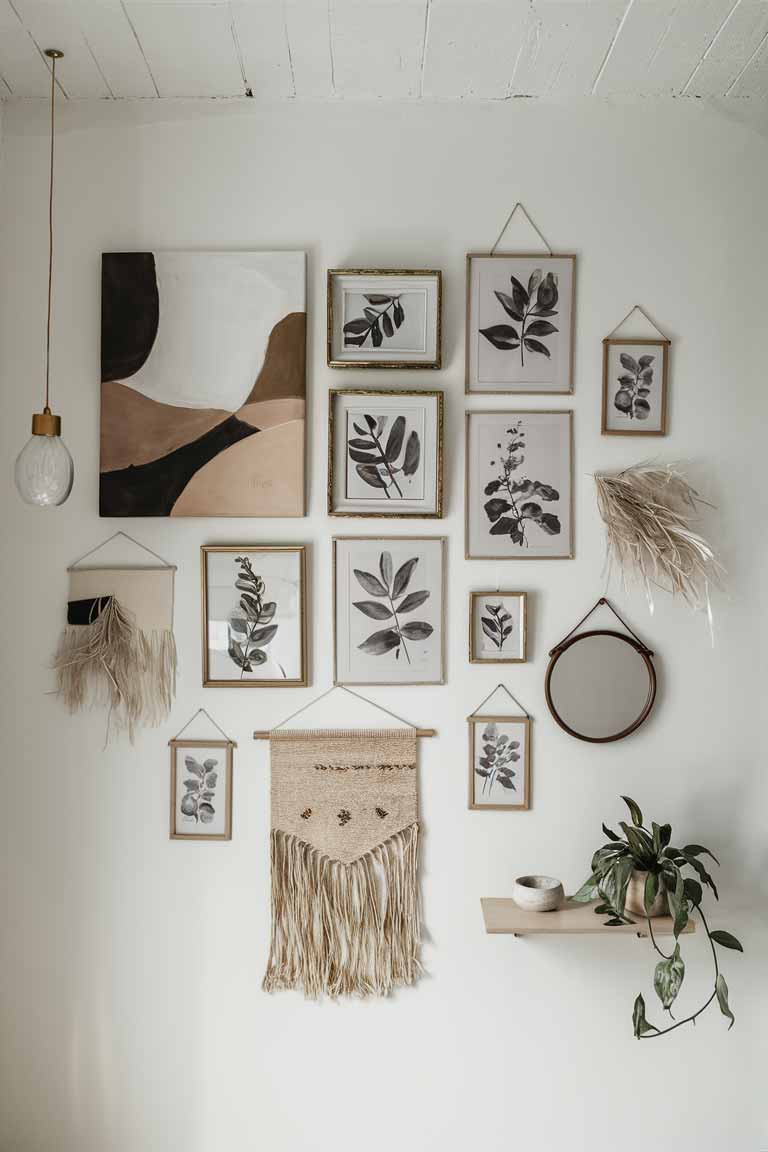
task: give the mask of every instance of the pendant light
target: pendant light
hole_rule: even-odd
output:
[[[45,405],[41,413],[35,413],[32,418],[32,436],[17,458],[15,465],[15,483],[24,502],[38,506],[60,505],[67,499],[72,488],[74,474],[73,461],[61,437],[61,418],[51,412],[49,405],[52,285],[53,271],[53,209],[56,63],[64,54],[56,49],[46,49],[45,54],[51,61],[51,127],[50,150],[48,291],[45,372]]]

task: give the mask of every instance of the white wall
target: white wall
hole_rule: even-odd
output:
[[[765,1099],[766,949],[764,684],[765,680],[765,290],[768,148],[763,134],[695,104],[559,107],[516,101],[490,106],[279,106],[68,107],[60,140],[54,396],[78,470],[73,496],[60,511],[30,511],[14,495],[10,468],[40,394],[44,342],[46,125],[44,109],[9,108],[5,120],[0,333],[3,397],[2,833],[0,1148],[10,1150],[165,1152],[444,1149],[590,1150],[600,1145],[702,1152],[768,1147]],[[425,529],[449,536],[447,686],[370,690],[380,701],[440,734],[422,745],[423,875],[429,979],[385,1002],[311,1005],[295,995],[267,996],[259,990],[268,942],[268,748],[249,741],[251,729],[273,725],[330,683],[330,537],[379,527],[325,518],[325,394],[328,386],[396,383],[445,388],[447,517]],[[66,716],[54,696],[48,664],[64,617],[67,563],[121,525],[97,517],[99,256],[102,249],[280,247],[306,247],[310,272],[310,515],[305,521],[135,521],[124,526],[178,565],[176,630],[182,668],[177,703],[165,728],[103,748],[104,715]],[[573,562],[473,563],[462,559],[464,253],[488,247],[515,199],[523,200],[555,246],[579,253],[576,378],[576,558]],[[712,919],[744,938],[746,955],[722,954],[738,1023],[730,1033],[717,1011],[666,1039],[640,1044],[632,1038],[631,1003],[642,989],[655,1017],[650,946],[634,939],[494,939],[483,934],[478,897],[506,893],[515,874],[540,869],[580,883],[604,820],[620,819],[622,792],[721,856],[722,909]],[[625,743],[597,748],[570,740],[549,721],[542,690],[547,651],[604,590],[602,535],[589,474],[654,455],[680,461],[720,511],[706,522],[728,569],[728,595],[715,598],[717,644],[713,652],[704,620],[661,597],[651,619],[643,597],[613,590],[615,602],[656,651],[663,689],[651,722]],[[198,546],[224,542],[307,541],[311,546],[312,687],[298,692],[201,690]],[[533,715],[533,810],[525,815],[466,811],[466,716],[499,677],[466,661],[467,593],[497,581],[531,593],[532,660],[504,677]],[[445,370],[411,377],[331,372],[324,365],[325,268],[355,264],[442,267],[445,272]],[[673,338],[670,437],[659,442],[600,438],[601,339],[636,300],[648,307]],[[238,739],[233,842],[225,845],[171,843],[167,837],[168,739],[201,703]],[[684,943],[690,971],[682,1002],[693,1007],[707,992],[710,960],[701,935]],[[563,407],[563,401],[525,397],[520,407]],[[423,529],[394,522],[395,535]]]

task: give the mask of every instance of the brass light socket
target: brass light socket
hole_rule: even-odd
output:
[[[61,435],[61,417],[51,413],[50,408],[46,407],[42,413],[34,413],[32,419],[32,434],[53,437],[57,437]]]

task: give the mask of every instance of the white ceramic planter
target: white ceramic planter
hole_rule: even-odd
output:
[[[644,871],[634,870],[631,875],[626,893],[625,910],[639,916],[645,916],[644,896],[645,884],[648,873]],[[652,918],[668,914],[668,904],[666,890],[660,889],[657,893],[649,913]]]
[[[560,907],[564,900],[564,891],[561,882],[555,878],[539,875],[519,876],[515,881],[513,892],[513,899],[518,906],[529,911],[542,912],[551,911]]]

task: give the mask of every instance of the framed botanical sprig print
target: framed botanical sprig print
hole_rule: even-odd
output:
[[[602,435],[665,435],[667,426],[667,383],[670,340],[662,337],[654,339],[621,339],[608,337],[603,342],[603,378]]]
[[[203,687],[294,687],[307,685],[306,549],[304,545],[287,546],[226,545],[201,547]]]
[[[170,838],[181,840],[230,840],[232,823],[232,772],[233,742],[226,740],[177,740],[171,740]]]
[[[334,608],[334,682],[338,684],[439,684],[444,682],[444,591],[445,537],[336,537],[333,542]]]
[[[573,456],[572,411],[491,411],[466,413],[466,559],[526,559],[571,558],[573,554]]]
[[[527,658],[527,594],[523,592],[494,590],[496,591],[470,591],[469,618],[469,663],[514,663],[525,662]]]
[[[327,363],[333,368],[441,368],[441,311],[442,275],[439,270],[400,270],[330,269],[327,274]]]
[[[474,810],[529,810],[530,804],[530,718],[526,716],[491,716],[469,716],[469,809]]]
[[[573,391],[573,371],[575,259],[573,255],[509,254],[492,255],[479,253],[467,255],[467,320],[465,389],[467,393],[536,393],[565,394]]]
[[[330,391],[329,403],[328,514],[334,516],[360,517],[437,518],[442,516],[443,396],[441,391],[415,391],[350,389]]]

